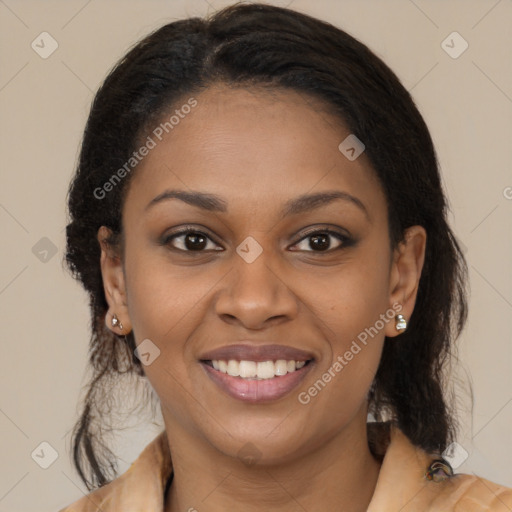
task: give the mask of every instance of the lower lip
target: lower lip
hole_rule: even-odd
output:
[[[202,367],[204,368],[208,376],[225,392],[232,397],[246,402],[257,403],[266,402],[276,400],[283,397],[292,391],[305,377],[312,365],[312,362],[295,371],[282,376],[277,376],[273,378],[258,380],[254,379],[250,380],[239,377],[234,377],[217,370],[205,363],[201,362]]]

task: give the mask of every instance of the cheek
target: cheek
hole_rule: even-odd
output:
[[[187,341],[194,329],[201,325],[207,306],[205,298],[218,279],[213,272],[205,272],[193,267],[186,268],[171,265],[161,256],[152,256],[150,252],[141,248],[133,247],[125,263],[127,282],[127,299],[129,313],[137,343],[148,338],[157,345],[165,359],[178,371],[191,357],[187,349]]]
[[[389,307],[388,289],[389,285],[388,259],[378,256],[369,249],[359,252],[360,256],[349,265],[343,267],[324,284],[321,293],[311,294],[310,310],[314,311],[326,337],[330,345],[330,354],[325,360],[319,361],[319,373],[321,382],[317,382],[315,389],[304,390],[307,395],[304,401],[322,393],[322,399],[310,400],[319,403],[327,401],[343,405],[337,411],[348,413],[357,409],[369,389],[379,364],[385,337],[384,329],[390,323],[394,322],[395,311]]]
[[[366,398],[379,365],[385,338],[384,329],[386,322],[392,322],[391,311],[386,318],[386,305],[385,294],[380,293],[366,280],[362,283],[354,277],[354,288],[348,285],[335,295],[324,295],[323,300],[324,304],[328,298],[331,306],[318,316],[330,343],[330,350],[325,352],[326,358],[318,362],[318,368],[315,372],[315,379],[299,390],[298,401],[305,409],[312,431],[324,433],[318,437],[318,443],[324,436],[328,437],[338,430],[340,426],[348,423],[359,413],[366,403]]]
[[[162,405],[166,410],[164,416],[173,418],[179,424],[183,425],[190,431],[197,431],[197,422],[193,421],[193,417],[201,417],[202,411],[192,412],[197,402],[190,399],[192,389],[196,393],[189,368],[196,364],[191,352],[188,341],[196,329],[202,325],[206,311],[205,297],[217,280],[207,272],[198,273],[194,278],[194,271],[172,266],[156,258],[152,259],[143,249],[133,249],[125,264],[127,280],[127,299],[129,313],[137,345],[147,339],[154,343],[159,351],[158,356],[148,365],[143,366],[144,373],[160,399]]]
[[[324,280],[321,292],[311,293],[312,301],[312,306],[320,319],[327,327],[333,350],[337,354],[343,353],[350,345],[352,340],[359,339],[363,341],[369,328],[373,334],[368,339],[383,338],[384,323],[378,319],[388,311],[387,323],[392,317],[394,310],[389,311],[389,260],[376,255],[369,250],[360,250],[356,258],[346,265],[340,267],[338,272],[334,272],[329,278]]]

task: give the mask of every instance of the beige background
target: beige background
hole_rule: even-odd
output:
[[[2,360],[0,402],[0,512],[53,512],[79,498],[85,489],[70,464],[68,433],[76,418],[78,401],[85,378],[89,318],[85,294],[60,265],[64,248],[65,196],[92,96],[111,66],[136,40],[165,22],[191,15],[201,15],[231,2],[210,0],[90,1],[46,1],[0,0],[0,153],[1,157],[0,222],[2,233],[2,263],[0,267],[0,303],[2,338]],[[414,97],[431,130],[438,151],[446,190],[451,204],[450,221],[467,251],[472,289],[469,323],[460,340],[461,369],[458,378],[472,381],[476,401],[471,419],[466,395],[460,393],[463,427],[459,442],[470,455],[459,471],[478,474],[512,487],[512,171],[512,58],[512,1],[508,0],[317,0],[273,1],[327,20],[361,39],[393,68]],[[120,471],[124,471],[160,427],[127,428],[116,441],[121,453]],[[30,46],[42,31],[48,31],[60,46],[48,59],[42,59]],[[450,57],[440,43],[454,31],[458,31],[470,46],[457,60]],[[58,452],[58,459],[47,469],[40,468],[30,455],[44,440]],[[57,253],[41,262],[32,249],[45,236],[56,246]]]

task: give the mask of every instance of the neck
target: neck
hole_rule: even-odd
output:
[[[243,510],[249,512],[268,510],[283,512],[302,511],[317,512],[349,510],[353,512],[365,512],[370,502],[379,476],[380,465],[369,451],[366,428],[366,415],[360,416],[317,448],[300,457],[278,465],[244,464],[240,460],[229,457],[187,433],[182,432],[176,437],[176,424],[166,430],[171,450],[174,469],[173,481],[165,498],[165,512],[199,511],[222,512],[229,510]]]

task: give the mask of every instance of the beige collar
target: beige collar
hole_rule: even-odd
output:
[[[456,475],[442,482],[435,482],[426,478],[425,474],[434,457],[414,446],[398,428],[382,424],[369,425],[369,441],[373,452],[384,456],[374,494],[366,512],[422,512],[477,511],[508,512],[512,511],[512,490],[475,476],[465,475]],[[151,443],[147,445],[129,469],[115,480],[84,497],[60,512],[139,512],[143,510],[149,512],[163,512],[165,488],[172,473],[172,463],[165,429]]]

